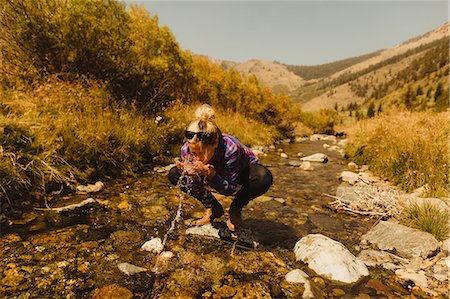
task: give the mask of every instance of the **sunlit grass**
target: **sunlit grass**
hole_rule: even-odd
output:
[[[349,130],[349,135],[351,142],[346,151],[349,158],[360,164],[368,164],[373,172],[391,181],[406,191],[411,191],[422,186],[426,186],[424,196],[443,196],[447,195],[449,151],[448,147],[449,127],[449,113],[398,113],[384,115],[361,122],[358,127]]]
[[[405,208],[401,216],[401,220],[404,224],[415,227],[422,230],[430,233],[435,236],[439,240],[443,240],[448,237],[449,229],[449,211],[445,209],[439,207],[429,202],[425,202],[421,204],[415,203],[410,205]]]

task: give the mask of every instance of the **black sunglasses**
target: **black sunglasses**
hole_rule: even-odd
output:
[[[194,138],[194,136],[198,136],[197,137],[201,142],[201,140],[205,140],[211,138],[212,134],[211,133],[203,132],[199,132],[185,131],[184,135],[186,139],[190,140]]]

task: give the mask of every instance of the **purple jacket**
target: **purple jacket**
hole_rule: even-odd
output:
[[[222,138],[219,139],[219,143],[213,157],[209,163],[213,165],[216,172],[216,174],[211,178],[202,177],[202,181],[215,189],[220,193],[224,195],[231,195],[235,193],[237,187],[239,174],[243,171],[247,169],[250,164],[259,164],[260,161],[252,151],[233,136],[226,134],[222,134]],[[191,154],[189,150],[188,141],[181,147],[181,157],[183,160]]]

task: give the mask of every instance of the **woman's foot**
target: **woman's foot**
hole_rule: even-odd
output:
[[[206,210],[205,215],[200,219],[196,221],[196,225],[202,225],[207,224],[211,222],[212,210],[213,209],[209,208],[207,209]]]
[[[229,218],[226,223],[230,231],[237,231],[240,227],[242,223],[241,213],[241,209],[239,209],[235,207],[230,207],[229,214]]]

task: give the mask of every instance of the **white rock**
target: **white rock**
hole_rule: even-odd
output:
[[[338,141],[337,144],[339,147],[345,148],[348,144],[349,143],[348,139],[345,139]]]
[[[302,297],[304,299],[310,299],[315,298],[312,292],[311,286],[308,275],[299,269],[295,269],[286,274],[285,277],[286,281],[294,283],[300,283],[304,284],[304,291]]]
[[[208,224],[201,226],[197,226],[189,228],[186,230],[186,234],[190,234],[203,236],[207,236],[216,238],[220,238],[219,234],[219,230],[215,228],[210,224]]]
[[[282,204],[283,204],[287,201],[285,199],[281,198],[274,198],[272,199]]]
[[[274,150],[277,148],[273,145],[270,145],[269,148],[269,150],[273,151]]]
[[[437,251],[439,247],[439,243],[434,236],[429,233],[415,229],[396,223],[389,221],[381,221],[364,235],[362,236],[361,245],[367,245],[371,244],[381,250],[392,251],[397,255],[406,258],[411,258],[417,256],[425,258],[431,255]]]
[[[157,238],[153,238],[150,240],[146,242],[141,246],[141,250],[143,250],[151,252],[159,253],[163,250],[163,246],[162,241],[158,236]]]
[[[355,173],[350,171],[343,171],[340,175],[340,177],[339,177],[342,181],[347,182],[351,185],[353,185],[359,181],[359,177],[358,174]]]
[[[409,260],[384,251],[370,250],[362,250],[359,254],[357,258],[363,262],[366,266],[373,267],[381,266],[384,268],[391,270],[403,268],[408,264]]]
[[[317,162],[321,163],[325,163],[328,162],[328,156],[322,153],[318,153],[305,157],[301,158],[302,161]]]
[[[97,192],[103,189],[104,185],[101,181],[98,181],[94,184],[89,184],[85,186],[81,185],[77,186],[76,189],[78,191],[84,192],[91,193]]]
[[[133,275],[142,272],[148,271],[148,269],[140,267],[127,263],[122,263],[118,265],[119,270],[128,275]]]
[[[302,162],[294,160],[290,160],[292,161],[289,161],[289,165],[296,167],[300,166],[302,163]]]
[[[309,161],[305,161],[301,163],[300,168],[301,170],[308,171],[312,171],[313,169],[313,167],[312,167],[310,162]]]
[[[361,278],[368,275],[369,273],[367,268],[362,261],[357,260],[356,257],[347,250],[344,245],[325,236],[320,234],[310,234],[303,238],[295,244],[294,250],[296,259],[305,262],[313,270],[318,274],[323,276],[329,279],[346,283],[352,283],[356,282]]]
[[[286,153],[282,153],[279,155],[283,158],[288,158],[288,155]]]
[[[326,149],[330,148],[330,145],[328,144],[323,144],[323,148]]]
[[[414,284],[418,286],[422,289],[427,289],[428,287],[428,283],[426,277],[423,273],[415,273],[415,272],[408,269],[399,269],[395,271],[395,274],[400,278],[406,281],[410,281],[414,282]]]

